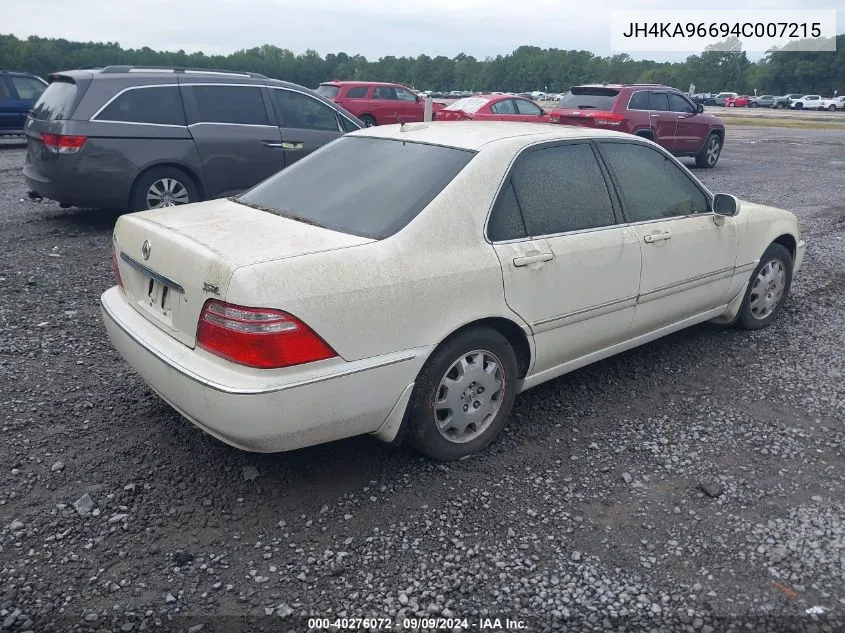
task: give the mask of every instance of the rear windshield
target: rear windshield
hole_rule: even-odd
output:
[[[33,118],[41,120],[62,120],[70,118],[72,109],[77,93],[77,85],[71,81],[63,80],[54,80],[49,85],[36,103],[31,112]]]
[[[472,151],[400,140],[347,136],[334,141],[261,183],[235,201],[272,213],[304,221],[344,233],[377,239],[382,239],[395,233],[411,221],[444,189],[475,155]]]
[[[338,94],[340,89],[338,86],[330,85],[321,85],[316,89],[316,93],[330,100],[335,98]]]
[[[458,100],[445,108],[447,110],[457,110],[470,113],[475,113],[482,107],[488,103],[488,100],[480,97],[471,97]]]
[[[563,95],[563,97],[556,107],[556,109],[588,109],[611,110],[616,98],[619,93],[618,89],[598,87],[573,87]]]

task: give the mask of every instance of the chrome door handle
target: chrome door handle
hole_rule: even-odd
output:
[[[277,142],[263,141],[262,143],[264,147],[271,148],[279,148],[283,147],[281,142]]]
[[[538,254],[519,257],[513,259],[513,265],[517,267],[522,267],[537,263],[540,263],[552,260],[555,256],[551,253],[538,253]]]
[[[651,234],[643,236],[646,243],[653,243],[661,241],[669,240],[671,238],[671,234],[667,231],[666,232]]]
[[[651,118],[659,118],[660,115],[658,114],[650,114]]]

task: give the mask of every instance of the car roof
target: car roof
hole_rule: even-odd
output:
[[[321,82],[321,85],[350,86],[354,86],[358,85],[365,86],[400,86],[404,87],[404,85],[402,84],[390,82],[368,81],[346,80],[337,80],[335,81],[331,81]]]
[[[581,127],[552,124],[488,121],[435,121],[426,123],[398,124],[370,127],[350,133],[349,135],[410,141],[477,151],[487,144],[507,139],[522,138],[525,145],[536,142],[588,138],[612,138],[633,139],[631,135],[625,133]]]
[[[581,84],[573,85],[572,88],[605,88],[612,89],[635,88],[649,88],[675,90],[678,91],[680,90],[664,84],[642,83],[587,83],[585,84]]]

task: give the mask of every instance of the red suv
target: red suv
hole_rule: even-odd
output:
[[[702,105],[696,105],[679,90],[666,86],[650,84],[604,84],[571,87],[550,114],[550,122],[571,125],[600,128],[621,131],[651,139],[676,156],[694,157],[697,166],[711,168],[715,166],[719,158],[725,137],[725,126],[718,117],[705,113]]]
[[[341,81],[333,81],[320,84],[316,91],[320,95],[333,101],[369,126],[406,122],[420,122],[424,120],[424,110],[425,106],[423,98],[407,87],[399,84],[379,82]],[[433,110],[444,108],[443,104],[432,103]]]

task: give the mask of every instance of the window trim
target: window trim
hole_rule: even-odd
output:
[[[127,87],[121,90],[108,100],[93,114],[89,117],[88,121],[95,123],[102,123],[151,126],[183,129],[187,128],[187,115],[184,111],[185,110],[184,101],[178,83],[171,82],[163,84],[147,84]],[[183,113],[185,114],[186,125],[153,123],[149,123],[130,121],[118,121],[96,118],[122,95],[132,90],[152,88],[171,88],[176,89],[179,94],[179,98],[183,105]]]
[[[539,141],[524,147],[512,158],[504,175],[500,182],[492,203],[489,207],[485,221],[483,237],[488,244],[495,245],[511,244],[539,239],[549,239],[619,228],[627,224],[621,209],[621,203],[607,167],[602,157],[595,146],[594,141],[590,136],[585,138],[545,141]],[[590,147],[600,171],[607,190],[615,223],[610,225],[539,235],[530,235],[527,229],[527,225],[520,204],[520,214],[526,230],[526,237],[492,241],[489,235],[489,226],[493,212],[511,180],[513,172],[518,160],[532,152],[563,146],[584,144]]]
[[[620,210],[626,226],[636,226],[653,223],[708,216],[714,216],[715,214],[712,208],[714,195],[673,155],[661,147],[652,145],[637,141],[633,139],[613,138],[596,140],[592,139],[594,146],[616,194]],[[656,218],[631,222],[627,216],[620,192],[620,188],[601,150],[602,144],[620,144],[637,145],[656,152],[671,161],[691,183],[703,193],[708,203],[708,212],[681,215],[665,218]]]

